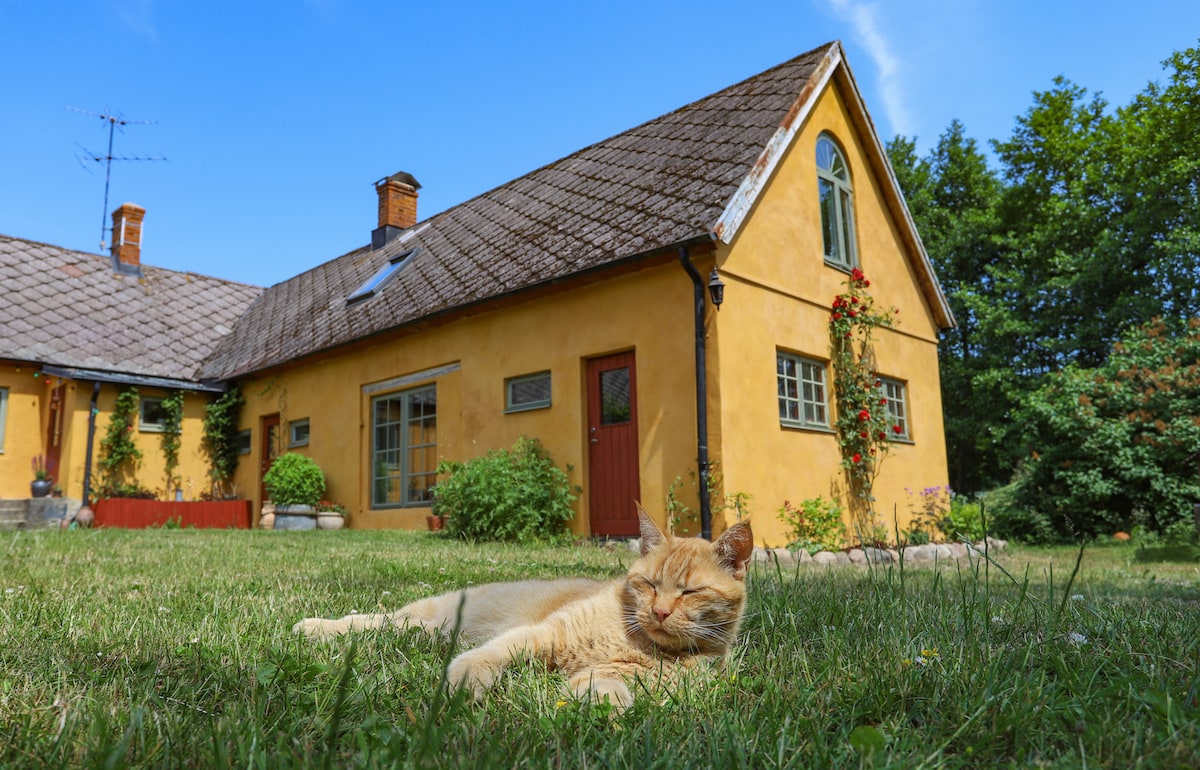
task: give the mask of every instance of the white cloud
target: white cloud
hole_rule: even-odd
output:
[[[856,0],[828,0],[830,7],[839,18],[851,25],[854,40],[865,48],[878,69],[879,77],[878,84],[883,104],[883,112],[894,134],[912,135],[912,125],[905,102],[900,74],[901,68],[900,60],[892,53],[890,43],[880,28],[879,20],[880,10],[877,5]]]
[[[154,10],[154,0],[124,0],[116,5],[116,11],[121,20],[131,31],[153,43],[158,43],[157,31],[153,20]]]

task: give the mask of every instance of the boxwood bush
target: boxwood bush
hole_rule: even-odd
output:
[[[317,506],[325,490],[325,481],[323,473],[315,461],[308,457],[297,453],[287,453],[276,458],[263,478],[263,482],[272,501],[278,506],[298,505]]]
[[[438,467],[439,480],[433,491],[433,513],[448,517],[445,528],[449,534],[467,540],[490,540],[524,542],[561,538],[567,534],[566,523],[575,515],[572,506],[578,490],[572,487],[565,472],[554,464],[548,453],[538,440],[522,435],[510,449],[498,449],[465,462],[443,462]]]

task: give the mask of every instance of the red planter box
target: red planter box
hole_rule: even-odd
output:
[[[143,528],[165,525],[173,519],[182,527],[248,529],[251,525],[251,501],[239,500],[182,502],[119,498],[108,498],[96,502],[93,507],[95,515],[94,527]]]

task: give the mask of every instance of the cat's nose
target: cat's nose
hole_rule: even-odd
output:
[[[672,609],[655,606],[653,610],[660,623],[664,622],[667,617],[672,613]]]

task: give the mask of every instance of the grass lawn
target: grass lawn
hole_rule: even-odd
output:
[[[752,574],[749,616],[730,666],[714,678],[692,678],[665,700],[641,699],[625,713],[564,700],[562,680],[534,666],[513,670],[479,706],[442,697],[438,682],[450,649],[415,631],[377,631],[325,647],[292,637],[289,627],[301,617],[395,608],[417,596],[475,582],[558,575],[617,576],[633,558],[624,547],[529,548],[465,545],[428,533],[168,530],[0,532],[0,767],[630,767],[1197,767],[1200,763],[1200,564],[1136,563],[1130,546],[1088,549],[1072,582],[1077,550],[1011,548],[992,563],[880,568],[805,566],[787,573],[760,565]]]

